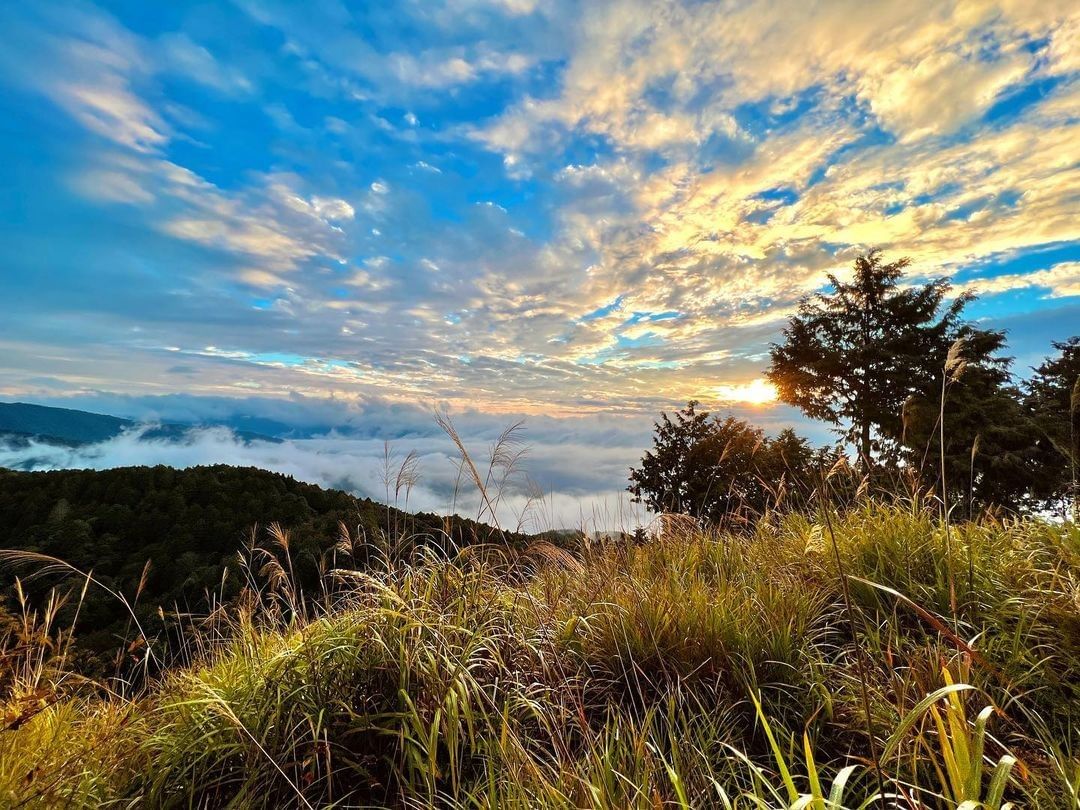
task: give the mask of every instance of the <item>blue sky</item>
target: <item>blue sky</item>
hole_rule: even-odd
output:
[[[765,353],[798,299],[869,246],[912,257],[916,275],[951,275],[959,288],[983,292],[971,315],[1008,329],[1021,371],[1080,325],[1080,16],[1073,2],[751,2],[685,3],[462,0],[387,3],[305,2],[104,3],[40,1],[0,7],[6,43],[0,56],[0,310],[0,396],[43,401],[183,395],[243,403],[267,399],[448,405],[482,413],[650,415],[695,397],[711,404],[759,399]]]

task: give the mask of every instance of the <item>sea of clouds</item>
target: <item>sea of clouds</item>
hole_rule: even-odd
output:
[[[388,500],[408,509],[477,516],[480,503],[475,486],[459,475],[460,455],[452,441],[437,427],[432,416],[403,408],[390,423],[372,414],[361,429],[345,418],[328,430],[321,422],[328,414],[305,410],[303,419],[286,421],[298,415],[278,406],[240,420],[241,424],[268,427],[277,419],[290,426],[274,432],[299,436],[256,438],[238,435],[232,426],[193,427],[179,436],[153,435],[158,419],[230,419],[225,410],[177,407],[175,403],[154,413],[155,422],[145,422],[107,441],[70,448],[38,440],[0,445],[0,466],[24,470],[95,469],[162,464],[178,468],[210,464],[250,466],[279,472],[319,486],[337,488],[381,501]],[[534,530],[561,528],[632,527],[648,519],[623,493],[628,470],[647,443],[649,424],[627,423],[614,428],[600,420],[551,420],[541,418],[523,424],[519,432],[523,454],[517,472],[504,482],[497,512],[501,526]],[[500,433],[518,418],[501,419],[465,414],[454,423],[481,472],[486,471],[492,448]],[[418,482],[406,493],[385,485],[389,444],[391,478],[410,451],[418,456]]]
[[[179,395],[140,397],[97,394],[41,402],[138,419],[140,424],[107,441],[72,448],[41,442],[0,444],[0,466],[26,470],[95,469],[162,464],[178,468],[212,464],[251,466],[286,474],[307,482],[338,489],[405,507],[406,492],[385,489],[387,446],[391,453],[391,476],[410,452],[418,456],[418,480],[408,493],[408,510],[477,516],[481,502],[475,487],[459,475],[461,454],[433,418],[434,409],[375,400],[363,402],[305,398],[239,400],[232,398]],[[652,417],[639,414],[594,414],[576,417],[502,415],[465,411],[452,415],[453,424],[478,467],[485,472],[494,442],[507,427],[520,421],[519,448],[524,450],[517,473],[504,483],[497,511],[501,526],[536,531],[552,528],[631,529],[651,518],[625,491],[628,473],[651,443]],[[788,423],[784,411],[758,412],[754,420],[772,431]],[[154,435],[156,423],[200,423],[177,437]],[[266,438],[252,438],[249,432],[262,433]]]

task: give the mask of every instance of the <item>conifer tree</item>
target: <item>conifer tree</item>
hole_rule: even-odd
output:
[[[855,258],[853,278],[848,282],[829,274],[830,290],[805,297],[783,333],[782,342],[770,346],[771,366],[767,374],[782,401],[797,407],[810,417],[833,424],[841,435],[856,448],[863,468],[868,470],[877,458],[896,454],[902,431],[902,409],[908,398],[931,390],[940,378],[940,360],[960,326],[960,314],[972,297],[966,293],[945,304],[951,287],[943,278],[911,287],[899,283],[910,260],[905,258],[886,264],[878,250],[874,250]]]
[[[712,523],[730,524],[733,519],[751,518],[781,504],[785,492],[798,494],[810,481],[812,450],[806,441],[787,428],[774,439],[767,436],[760,429],[732,416],[722,419],[698,410],[696,401],[691,401],[687,407],[670,416],[664,412],[655,424],[654,448],[643,455],[640,467],[631,470],[629,490],[635,502],[644,503],[651,511],[689,514]]]
[[[1049,358],[1036,368],[1026,387],[1025,405],[1038,430],[1038,444],[1041,475],[1036,479],[1036,493],[1045,506],[1066,506],[1072,510],[1074,520],[1080,520],[1080,487],[1077,480],[1080,475],[1080,336],[1073,336],[1065,341],[1052,343],[1057,355]]]

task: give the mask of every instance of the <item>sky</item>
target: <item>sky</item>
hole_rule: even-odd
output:
[[[618,445],[627,464],[640,452],[655,414],[695,398],[770,426],[798,422],[761,381],[768,350],[798,302],[869,247],[912,259],[912,281],[941,275],[980,295],[968,315],[1008,332],[1020,374],[1080,327],[1080,11],[1074,0],[689,2],[465,0],[348,3],[338,0],[163,3],[38,1],[0,4],[0,324],[0,398],[82,407],[136,417],[287,414],[300,427],[348,422],[370,441],[428,434],[415,420],[446,406],[486,441],[504,421],[524,415],[547,454],[574,437],[574,468]],[[611,461],[602,485],[573,485],[577,471],[553,472],[550,486],[574,497],[624,486]]]

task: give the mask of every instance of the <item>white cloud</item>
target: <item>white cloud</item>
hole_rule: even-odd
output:
[[[435,48],[411,52],[392,53],[384,57],[395,78],[405,85],[422,88],[448,88],[471,83],[486,77],[519,74],[532,67],[533,61],[527,54],[513,51],[500,51],[481,46],[474,49],[445,49]],[[410,126],[417,126],[416,116],[410,112],[404,117]]]
[[[433,420],[433,408],[373,399],[318,398],[246,399],[176,395],[161,397],[127,397],[99,393],[88,397],[50,399],[49,404],[116,414],[139,420],[194,423],[233,422],[258,432],[294,432],[297,437],[278,442],[241,440],[227,427],[193,429],[180,441],[147,438],[142,427],[108,441],[75,449],[39,443],[21,449],[0,443],[0,467],[31,466],[35,469],[84,468],[102,469],[120,466],[165,464],[177,467],[222,463],[275,470],[321,486],[343,488],[380,500],[384,498],[383,475],[384,442],[390,442],[398,463],[411,449],[420,455],[420,485],[410,498],[410,509],[446,512],[453,503],[457,472],[457,450]],[[522,437],[527,448],[519,476],[509,482],[499,515],[504,526],[515,526],[533,484],[545,493],[545,501],[533,513],[527,529],[590,526],[632,528],[643,516],[641,508],[628,505],[625,490],[628,472],[650,443],[652,414],[556,418],[547,415],[493,414],[460,408],[452,413],[453,422],[474,460],[484,467],[493,442],[508,425],[524,419]],[[790,415],[735,408],[733,413],[757,419],[774,434],[787,425]],[[474,517],[480,502],[466,483],[460,487],[457,505],[459,513]],[[757,391],[760,383],[751,383],[748,390]]]
[[[193,302],[146,345],[223,346],[225,354],[195,359],[203,373],[189,383],[219,393],[241,383],[264,393],[366,390],[407,398],[432,396],[504,410],[569,412],[653,408],[745,384],[761,373],[764,348],[797,300],[868,245],[913,258],[920,273],[949,273],[1052,243],[1080,241],[1075,194],[1080,138],[1080,90],[1073,53],[1079,25],[1069,2],[774,3],[667,3],[626,0],[570,5],[460,1],[444,5],[414,4],[389,21],[336,5],[247,4],[249,13],[288,35],[282,52],[261,54],[260,70],[240,70],[204,33],[167,35],[160,53],[104,15],[33,41],[50,63],[26,83],[49,95],[69,117],[103,138],[69,180],[82,196],[128,206],[108,213],[153,230],[154,249],[131,245],[132,278],[147,279],[162,262],[160,300]],[[183,75],[278,123],[270,132],[245,128],[256,141],[232,173],[193,137],[237,122],[186,118],[166,95],[165,72]],[[1069,295],[1074,283],[1068,270],[1040,268],[1049,295]],[[1022,89],[1024,114],[983,121],[986,110]],[[318,99],[316,123],[308,121],[292,92]],[[285,353],[314,361],[287,367],[259,359]],[[246,76],[288,76],[297,86],[285,89]],[[70,385],[92,385],[93,374],[63,370]],[[606,318],[583,316],[621,300]]]
[[[138,87],[151,79],[155,66],[144,54],[141,41],[110,17],[91,8],[81,7],[61,10],[45,5],[41,10],[48,23],[44,26],[33,26],[18,17],[0,14],[11,45],[0,58],[8,80],[12,79],[44,95],[87,129],[105,140],[141,152],[155,152],[170,140],[173,127],[140,94]]]
[[[163,464],[178,468],[221,463],[272,470],[329,488],[340,488],[381,501],[386,499],[384,484],[384,442],[380,439],[361,439],[338,436],[273,442],[240,440],[229,428],[192,429],[180,441],[145,437],[146,428],[138,428],[107,441],[74,449],[40,442],[21,447],[0,444],[0,467],[42,470],[73,468],[106,469],[123,466]],[[638,452],[625,444],[603,448],[591,444],[564,443],[531,447],[522,474],[509,481],[497,513],[503,528],[539,531],[551,528],[612,527],[612,520],[627,521],[616,526],[629,529],[645,518],[642,508],[630,504],[619,483]],[[459,514],[477,518],[481,499],[467,481],[457,482],[457,452],[446,436],[432,434],[393,441],[393,459],[397,464],[412,449],[420,455],[419,483],[409,497],[409,510],[448,513],[454,506]],[[479,464],[484,465],[496,420],[478,434],[466,432],[464,439]],[[561,467],[574,457],[589,461],[574,468],[578,473],[568,476]],[[528,475],[543,495],[543,501],[532,506]],[[396,503],[403,508],[405,494],[401,493]]]
[[[125,80],[115,75],[102,75],[91,83],[82,81],[60,81],[47,87],[47,91],[59,105],[90,130],[103,137],[141,152],[151,152],[169,141],[169,128],[159,115],[130,90]]]
[[[1058,298],[1080,296],[1080,262],[1065,262],[1053,265],[1049,268],[1028,273],[1004,274],[987,278],[975,279],[956,286],[959,291],[968,290],[982,294],[994,294],[1029,288],[1045,289],[1047,298]]]
[[[313,196],[310,200],[310,205],[316,216],[328,222],[353,219],[355,215],[355,210],[349,203],[342,199],[328,198]]]
[[[72,178],[72,187],[84,197],[111,202],[131,204],[145,204],[154,200],[154,194],[141,183],[137,177],[128,171],[118,168],[103,168],[90,168]]]
[[[983,61],[974,56],[966,58],[955,52],[931,52],[914,64],[868,80],[864,95],[873,111],[889,130],[900,133],[908,140],[935,134],[952,132],[984,111],[1008,88],[1024,77],[1033,64],[1033,56],[1025,58],[1017,54],[993,61]]]
[[[1039,55],[1019,45],[1044,36],[1050,42],[1043,49],[1053,72],[1068,70],[1069,43],[1076,38],[1076,20],[1066,3],[1018,4],[920,2],[871,4],[842,0],[810,5],[793,0],[769,4],[738,2],[684,5],[626,1],[589,4],[556,97],[542,99],[526,98],[476,134],[493,148],[508,153],[544,149],[552,129],[581,129],[610,136],[618,148],[653,149],[678,140],[698,143],[716,130],[733,134],[727,113],[743,103],[786,98],[817,88],[840,99],[854,93],[866,102],[882,124],[905,139],[950,132],[981,114],[1004,90],[1038,67]],[[660,107],[651,98],[659,89],[664,101]]]

